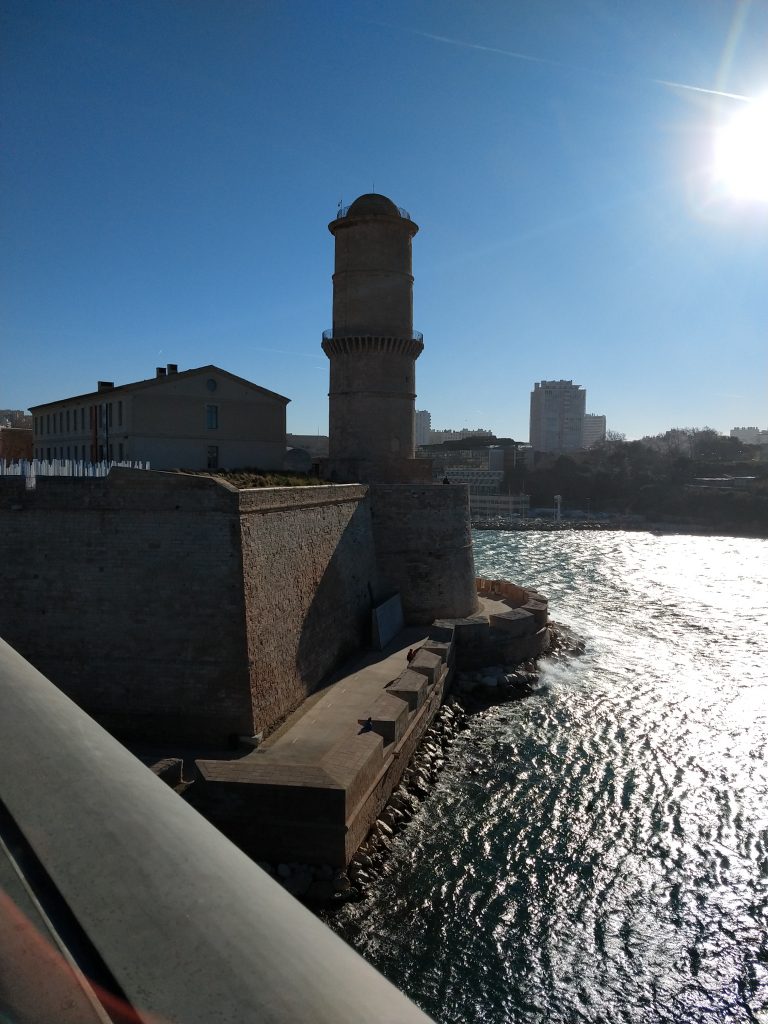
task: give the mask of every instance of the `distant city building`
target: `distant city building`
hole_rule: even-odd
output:
[[[536,382],[530,400],[530,443],[535,451],[559,453],[581,449],[586,399],[586,390],[570,380]]]
[[[475,429],[465,428],[457,430],[446,429],[442,430],[431,430],[430,444],[439,444],[448,441],[456,441],[476,437],[486,437],[491,438],[494,436],[492,431],[480,428]]]
[[[425,410],[416,410],[415,415],[415,442],[416,446],[431,444],[431,414]]]
[[[22,410],[14,409],[0,409],[0,427],[9,427],[27,429],[32,429],[32,416]]]
[[[730,436],[736,438],[744,444],[757,445],[763,445],[768,444],[768,430],[764,430],[756,427],[735,427],[730,430]]]
[[[328,435],[301,435],[288,433],[286,436],[286,442],[289,447],[302,449],[308,452],[311,457],[316,458],[324,458],[328,456],[329,450],[329,439]]]
[[[40,459],[125,460],[150,462],[152,469],[282,468],[286,450],[286,407],[289,399],[212,365],[179,372],[175,364],[157,368],[154,378],[116,387],[111,381],[100,381],[95,392],[30,407],[34,420],[34,456]]]
[[[582,436],[582,447],[586,449],[590,448],[605,441],[606,437],[606,416],[604,415],[585,413],[583,421]]]
[[[470,496],[484,494],[494,495],[499,493],[503,482],[504,473],[503,469],[489,469],[477,467],[447,467],[443,475],[443,479],[448,479],[450,483],[459,483],[468,485]]]
[[[526,518],[529,512],[530,502],[530,497],[525,494],[470,494],[470,510],[472,519],[499,518],[505,519],[518,518]]]

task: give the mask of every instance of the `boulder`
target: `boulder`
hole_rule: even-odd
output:
[[[351,888],[351,882],[347,874],[343,871],[340,870],[335,872],[332,882],[333,887],[335,892],[345,892]]]

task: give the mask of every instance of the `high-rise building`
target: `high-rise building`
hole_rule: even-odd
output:
[[[416,410],[415,415],[415,440],[416,446],[431,444],[431,414],[425,410]]]
[[[585,413],[583,422],[582,441],[582,447],[586,449],[590,448],[605,441],[606,437],[606,416],[604,415]]]
[[[573,451],[581,448],[586,398],[586,390],[570,380],[535,382],[530,401],[530,443],[535,451],[555,453]]]

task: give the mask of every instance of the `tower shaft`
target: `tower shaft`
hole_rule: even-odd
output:
[[[329,418],[329,467],[336,467],[336,476],[375,479],[410,478],[416,468],[405,466],[415,455],[415,362],[423,348],[422,336],[412,330],[413,286],[411,242],[419,227],[385,196],[369,195],[360,197],[328,226],[335,239],[335,265],[333,279],[333,328],[323,335],[323,348],[330,361]]]

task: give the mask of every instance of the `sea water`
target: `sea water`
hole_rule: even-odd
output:
[[[388,872],[371,886],[363,903],[346,905],[331,923],[340,935],[440,1022],[768,1022],[768,541],[607,532],[486,532],[474,534],[477,575],[529,584],[550,596],[550,615],[583,637],[588,649],[583,657],[541,663],[542,690],[532,697],[478,714],[455,744],[436,788],[395,843]]]

